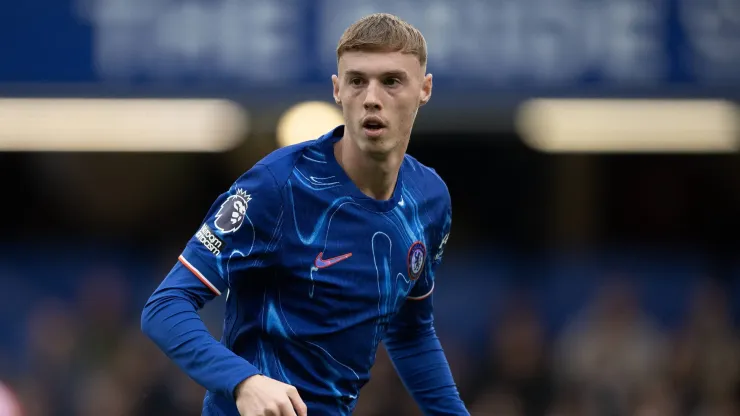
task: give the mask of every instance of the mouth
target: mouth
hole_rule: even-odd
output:
[[[386,127],[385,123],[378,117],[368,117],[363,120],[362,126],[365,132],[369,136],[375,136],[381,133]]]

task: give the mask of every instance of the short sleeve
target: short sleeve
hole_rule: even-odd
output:
[[[428,254],[426,262],[426,270],[411,290],[408,296],[408,300],[422,300],[428,298],[434,290],[435,282],[435,273],[437,269],[442,262],[445,248],[450,234],[452,222],[452,217],[451,206],[448,201],[442,215],[438,226],[433,234],[434,238],[432,248]]]
[[[218,296],[230,287],[234,277],[252,269],[268,267],[276,262],[283,208],[280,190],[272,174],[266,166],[258,164],[243,175],[226,191],[215,200],[202,223],[188,242],[179,259],[201,282]]]

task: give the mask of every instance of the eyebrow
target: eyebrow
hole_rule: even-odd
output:
[[[406,72],[401,70],[394,70],[390,71],[382,72],[381,77],[384,78],[407,78],[408,76]],[[345,74],[346,77],[367,77],[367,74],[361,71],[357,70],[348,70]]]

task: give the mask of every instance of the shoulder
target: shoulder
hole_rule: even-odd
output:
[[[316,143],[316,139],[311,141],[305,142],[281,148],[270,153],[256,163],[253,168],[247,171],[243,176],[249,176],[253,174],[269,174],[273,179],[277,188],[282,188],[292,173],[298,161],[306,151],[307,151]]]
[[[406,166],[405,175],[408,174],[408,178],[413,185],[423,196],[425,210],[431,218],[430,225],[433,231],[432,238],[435,247],[433,260],[435,264],[440,262],[451,229],[452,215],[451,197],[447,186],[445,182],[441,177],[433,168],[426,166],[411,156],[407,155],[404,161],[404,165]],[[404,183],[406,183],[407,177],[404,175]]]
[[[225,199],[226,205],[233,199],[241,201],[244,207],[249,206],[249,211],[254,215],[261,213],[265,215],[278,213],[277,207],[283,206],[282,190],[304,148],[310,146],[310,142],[300,144],[279,149],[272,152],[256,163],[233,182],[228,192],[220,197]]]
[[[404,179],[410,182],[421,191],[425,198],[434,205],[445,210],[451,209],[451,199],[448,187],[440,175],[432,168],[425,165],[410,155],[406,155],[403,163],[405,168]]]
[[[337,134],[340,126],[315,139],[280,148],[271,152],[260,160],[248,171],[243,176],[247,177],[261,174],[271,176],[275,185],[277,190],[282,190],[302,159],[314,161],[321,160],[325,160],[326,156],[322,149],[324,143],[330,138]]]

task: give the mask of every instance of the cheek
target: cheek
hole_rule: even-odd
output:
[[[396,113],[398,118],[403,121],[406,121],[413,118],[413,116],[418,107],[417,107],[416,103],[409,100],[404,100],[403,102],[399,102],[394,112]]]
[[[413,94],[409,91],[404,91],[404,93],[397,96],[395,98],[396,107],[398,111],[402,111],[405,113],[413,113],[418,106],[418,94]]]
[[[352,112],[357,106],[355,101],[352,97],[348,96],[340,96],[341,104],[342,109],[344,113]]]
[[[342,110],[343,113],[346,118],[353,119],[357,118],[361,116],[363,111],[362,106],[359,106],[355,103],[350,102],[348,103],[343,103]]]

